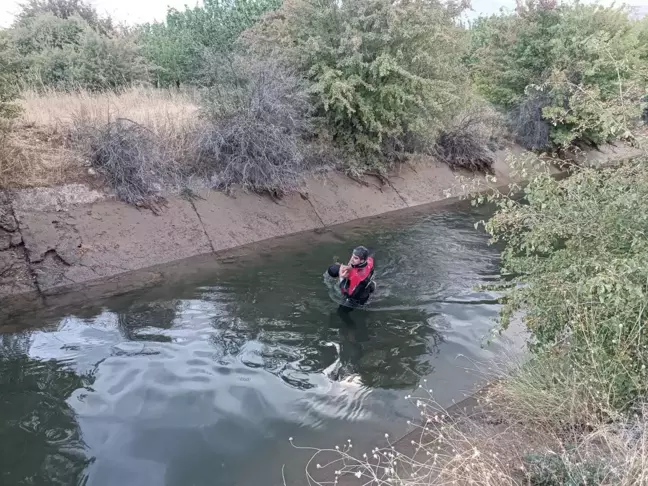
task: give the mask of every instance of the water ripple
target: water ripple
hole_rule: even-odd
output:
[[[57,456],[67,459],[47,470],[61,485],[87,481],[88,486],[121,484],[180,485],[190,484],[245,485],[277,483],[277,468],[256,475],[249,464],[273,464],[295,455],[286,438],[298,434],[304,442],[320,443],[353,437],[356,442],[371,441],[385,432],[398,433],[413,410],[402,398],[427,378],[438,399],[448,402],[472,383],[463,368],[493,355],[479,346],[497,311],[496,295],[474,290],[476,284],[494,281],[498,275],[499,255],[471,225],[482,216],[464,210],[437,213],[399,222],[392,228],[359,228],[322,237],[321,243],[249,256],[224,267],[205,268],[203,280],[187,285],[174,285],[110,300],[93,312],[86,309],[61,316],[54,327],[2,335],[0,358],[5,441],[32,440],[18,452],[6,447],[3,470],[25,475],[16,465],[23,456],[34,472]],[[335,258],[343,261],[357,243],[375,249],[377,290],[366,310],[340,314],[335,284],[322,275]],[[301,467],[294,458],[286,467]]]

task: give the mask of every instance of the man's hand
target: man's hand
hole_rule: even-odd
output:
[[[340,278],[348,278],[348,275],[351,268],[351,266],[345,265],[341,264],[343,265],[340,265],[340,274],[339,272]]]

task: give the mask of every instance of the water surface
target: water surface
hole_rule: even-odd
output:
[[[266,249],[261,245],[251,256],[239,258],[229,265],[206,265],[192,281],[164,285],[55,314],[30,316],[23,331],[2,333],[0,353],[0,467],[3,485],[25,484],[150,485],[154,486],[231,485],[251,486],[283,484],[280,471],[284,465],[287,484],[305,484],[303,469],[309,454],[291,448],[288,437],[303,445],[327,447],[353,439],[357,448],[374,446],[384,434],[402,435],[417,411],[404,397],[425,382],[440,403],[446,406],[472,389],[478,377],[466,369],[483,370],[500,351],[499,343],[482,350],[481,341],[498,309],[492,294],[476,292],[474,286],[498,278],[498,249],[487,246],[487,236],[472,225],[486,215],[462,206],[363,222],[359,225],[338,227],[322,235]],[[378,289],[366,310],[356,310],[345,320],[338,314],[335,293],[323,273],[335,258],[346,261],[352,248],[361,243],[375,250]]]

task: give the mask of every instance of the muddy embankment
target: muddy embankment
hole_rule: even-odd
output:
[[[79,185],[0,192],[0,323],[23,311],[42,308],[66,293],[75,292],[75,300],[93,299],[155,284],[166,276],[154,268],[199,255],[210,255],[264,240],[301,232],[320,232],[329,227],[354,220],[440,201],[458,196],[460,189],[455,175],[443,164],[427,161],[402,166],[384,185],[373,178],[367,178],[362,184],[336,172],[332,172],[311,178],[301,194],[293,194],[276,203],[266,197],[241,192],[232,196],[207,190],[194,199],[170,198],[166,209],[159,215],[124,204],[108,194]],[[637,151],[611,147],[592,156],[600,163],[636,156]],[[506,162],[510,149],[499,153],[495,168],[498,184],[510,183],[510,169]]]

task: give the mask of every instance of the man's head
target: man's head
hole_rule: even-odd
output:
[[[352,256],[350,261],[351,265],[356,266],[360,265],[368,259],[369,253],[368,249],[363,246],[359,246],[353,250]]]

